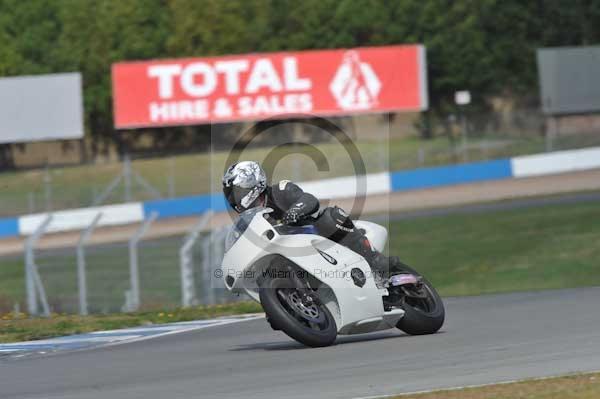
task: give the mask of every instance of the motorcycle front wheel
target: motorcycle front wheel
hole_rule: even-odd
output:
[[[323,347],[333,344],[337,335],[337,327],[334,319],[330,312],[324,304],[314,302],[309,304],[304,303],[300,291],[295,288],[290,278],[267,278],[261,280],[259,294],[261,303],[271,325],[281,330],[297,341],[307,346],[314,347]]]

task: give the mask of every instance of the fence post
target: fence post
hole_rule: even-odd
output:
[[[213,245],[216,247],[213,251],[214,258],[212,263],[211,272],[211,281],[215,276],[215,272],[216,268],[221,267],[225,251],[225,240],[229,231],[228,227],[223,227],[219,229],[215,236],[215,241]],[[223,294],[225,293],[224,288],[225,288],[222,279],[219,279],[212,287],[212,291],[215,292],[215,289],[220,288],[220,293],[218,302],[223,302],[224,299]]]
[[[38,314],[38,301],[37,294],[39,293],[43,308],[44,315],[49,316],[50,312],[44,287],[39,276],[35,262],[35,247],[40,238],[45,232],[53,217],[52,215],[48,215],[44,220],[37,228],[32,235],[28,237],[25,243],[25,264],[27,303],[29,314],[36,315]]]
[[[181,281],[182,297],[182,307],[188,307],[196,304],[197,300],[195,286],[192,249],[197,240],[198,236],[207,224],[212,215],[212,211],[210,210],[202,215],[196,225],[194,225],[185,238],[179,252]]]
[[[461,118],[461,129],[462,133],[461,137],[462,159],[463,162],[468,162],[469,160],[468,145],[468,126],[466,116],[463,112]]]
[[[52,178],[47,165],[44,172],[44,179],[43,177],[44,184],[45,206],[46,211],[48,212],[52,210]]]
[[[417,155],[418,165],[419,167],[423,167],[425,163],[425,150],[422,148],[424,147],[419,147]]]
[[[76,250],[77,256],[78,287],[79,299],[79,311],[80,315],[88,315],[87,288],[86,271],[85,254],[84,250],[86,244],[102,216],[102,212],[99,212],[87,227],[81,234],[78,241]]]
[[[211,269],[211,243],[214,232],[212,232],[202,241],[202,280],[201,278],[203,305],[213,304],[213,298],[211,290]]]
[[[124,307],[125,311],[134,311],[138,309],[140,304],[139,274],[138,255],[138,243],[146,233],[158,216],[158,212],[152,212],[147,220],[145,220],[130,239],[129,244],[130,283],[130,289],[126,294],[126,303]]]
[[[29,192],[28,195],[28,207],[29,213],[34,213],[35,211],[35,193],[33,192]]]
[[[221,266],[216,262],[221,262],[224,254],[224,240],[230,230],[226,227],[219,229],[214,231],[202,242],[203,254],[203,268],[202,272],[203,276],[202,281],[203,297],[205,304],[214,304],[217,302],[215,292],[215,287],[211,284],[215,275],[215,268]]]
[[[175,187],[176,183],[175,178],[175,167],[174,158],[170,157],[168,161],[168,169],[169,171],[167,177],[168,193],[168,197],[170,198],[174,198],[175,196]]]

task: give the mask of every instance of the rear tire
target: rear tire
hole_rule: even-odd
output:
[[[315,304],[308,310],[319,315],[313,320],[321,320],[311,324],[307,316],[301,314],[296,305],[298,298],[297,291],[293,288],[293,282],[287,278],[275,278],[265,277],[260,283],[260,301],[271,325],[276,329],[280,329],[293,339],[307,346],[314,347],[324,347],[333,344],[337,336],[337,327],[334,319],[330,312],[324,304]]]
[[[422,278],[423,288],[427,293],[427,299],[418,299],[404,296],[399,305],[405,312],[404,316],[395,326],[409,335],[419,335],[434,334],[443,326],[445,319],[445,310],[443,302],[441,298],[435,289],[428,280],[421,276],[417,271],[406,265],[402,264],[401,268],[406,271]]]

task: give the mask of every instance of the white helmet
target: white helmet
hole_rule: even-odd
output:
[[[256,201],[262,193],[266,190],[267,184],[266,174],[259,164],[254,161],[243,161],[230,166],[225,173],[222,180],[223,192],[229,204],[238,212],[242,212],[247,209],[254,207]]]

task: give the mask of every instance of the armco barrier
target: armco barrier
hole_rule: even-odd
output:
[[[574,150],[515,157],[511,159],[511,164],[513,172],[513,177],[526,177],[586,170],[600,167],[600,148],[590,148],[588,149]]]
[[[222,211],[226,210],[226,204],[223,195],[219,194],[210,194],[184,197],[180,198],[150,201],[143,204],[143,209],[144,217],[147,217],[155,211],[158,215],[158,219],[166,218],[190,216],[202,213],[207,210],[211,209],[216,212]]]
[[[303,190],[312,193],[320,199],[323,198],[331,199],[342,198],[350,198],[359,195],[372,195],[391,192],[390,181],[390,175],[387,171],[383,173],[368,174],[360,178],[353,176],[349,176],[322,180],[303,182],[297,183]]]
[[[427,168],[406,171],[394,172],[390,174],[392,191],[399,191],[467,183],[489,180],[507,179],[512,177],[512,172],[510,159],[502,159],[498,160],[472,163],[439,167]]]
[[[6,238],[15,236],[19,235],[18,224],[18,218],[4,218],[0,220],[0,238]]]
[[[600,148],[593,148],[524,156],[512,158],[387,173],[370,174],[365,177],[367,195],[485,181],[545,175],[600,168]],[[102,217],[98,225],[102,226],[135,223],[145,219],[153,212],[157,213],[159,219],[197,215],[209,209],[218,212],[226,209],[226,203],[221,193],[215,193],[181,198],[158,200],[141,203],[132,203],[54,212],[54,218],[47,231],[52,232],[78,230],[87,226],[98,213],[102,211]],[[350,197],[357,194],[356,177],[340,177],[331,179],[297,183],[304,189],[321,198],[337,198]],[[47,214],[36,214],[14,218],[0,219],[0,238],[31,234],[45,218]]]
[[[85,228],[91,223],[98,213],[103,213],[97,226],[109,226],[120,225],[138,222],[144,219],[142,203],[128,203],[122,204],[68,210],[53,212],[53,219],[46,231],[50,233],[55,232],[78,230]],[[18,219],[18,233],[21,235],[28,235],[33,233],[47,216],[47,213],[22,216]]]

